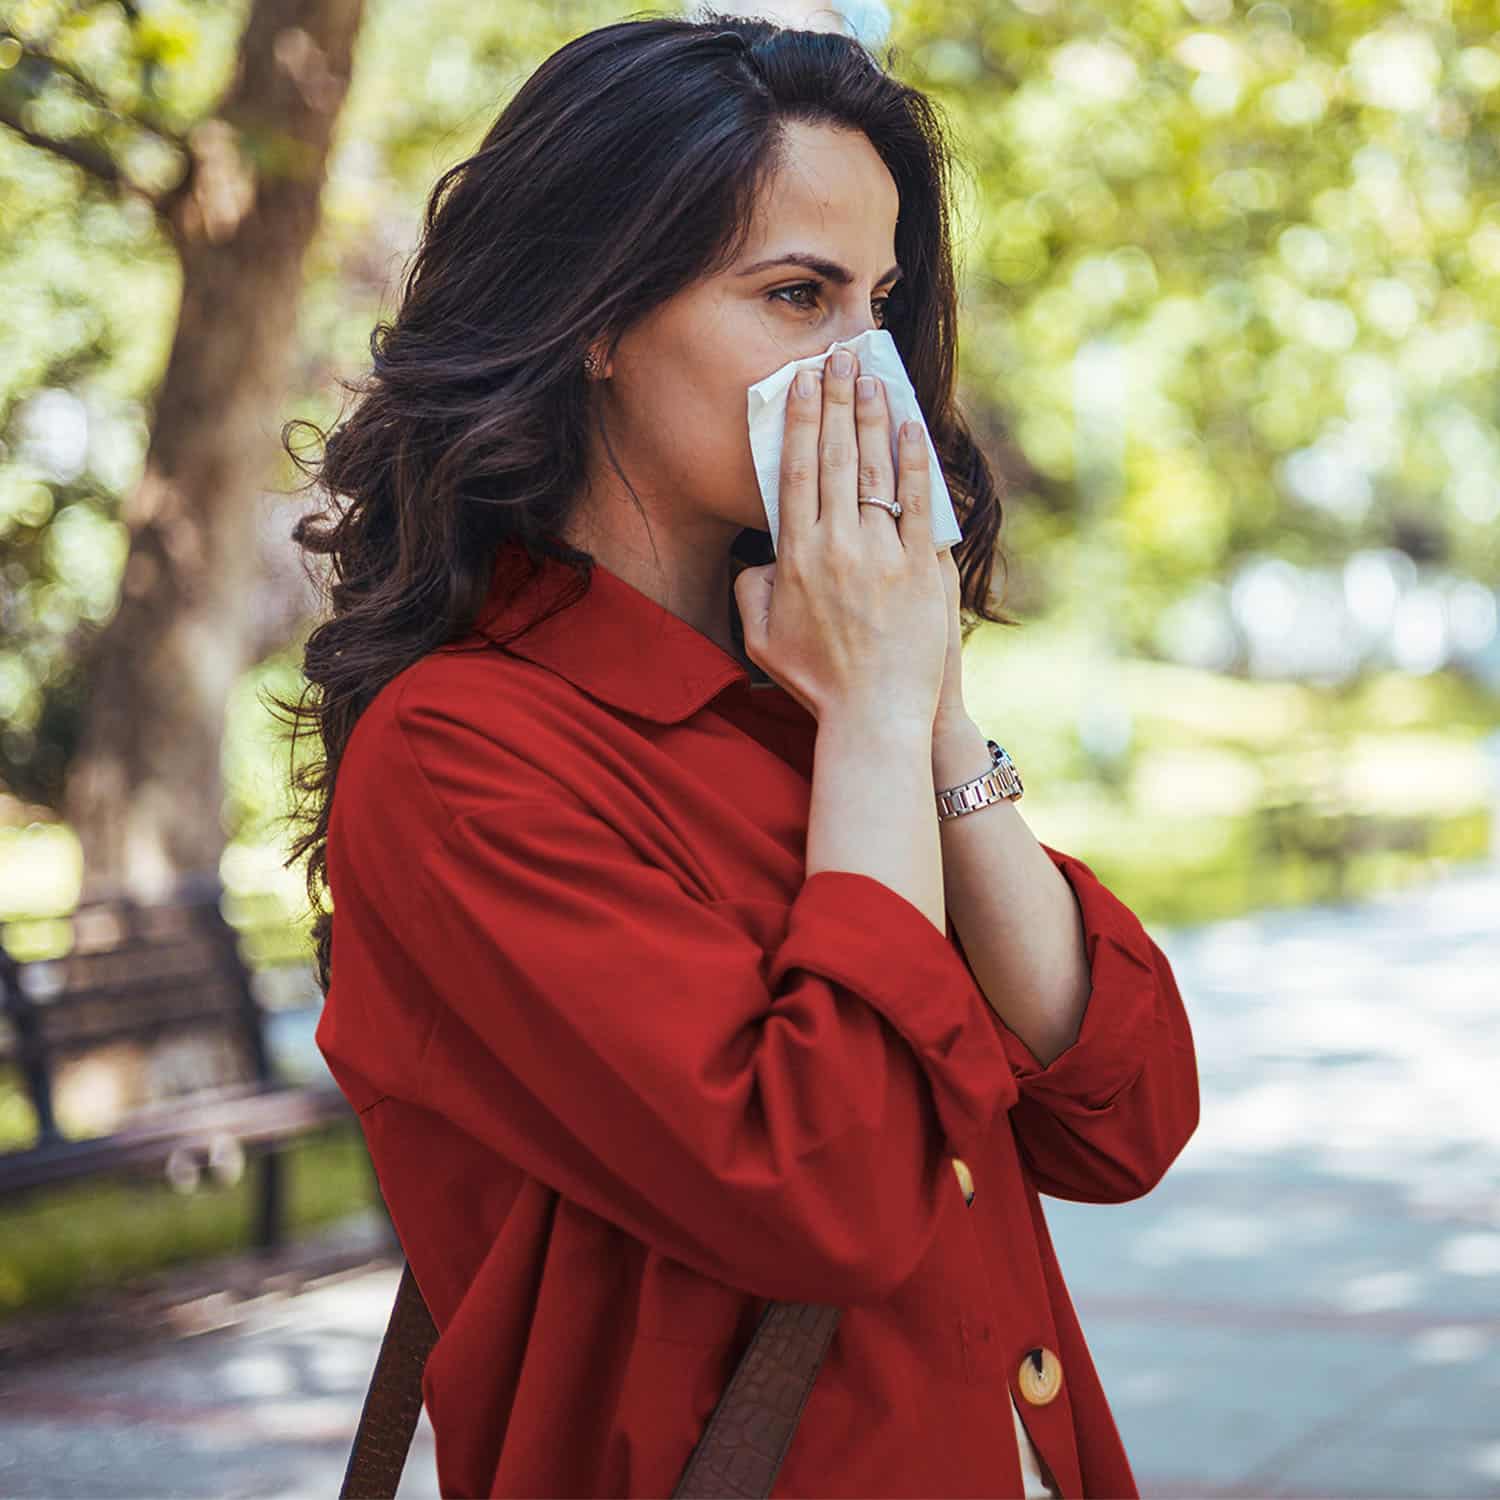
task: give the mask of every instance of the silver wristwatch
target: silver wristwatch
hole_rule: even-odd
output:
[[[937,793],[936,802],[939,821],[964,815],[1002,799],[1016,801],[1022,796],[1023,786],[1014,762],[1003,748],[993,740],[986,740],[992,761],[990,769],[972,780]]]

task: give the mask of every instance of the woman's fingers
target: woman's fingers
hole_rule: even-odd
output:
[[[895,472],[893,466],[889,408],[883,381],[873,376],[860,376],[856,384],[855,400],[859,439],[858,494],[891,501],[898,498]],[[877,508],[860,506],[859,513],[861,522],[867,524],[880,521]]]
[[[896,489],[903,510],[899,520],[901,542],[908,548],[922,547],[933,551],[929,501],[929,468],[928,451],[921,424],[914,420],[903,423],[898,439],[898,471]]]
[[[849,350],[837,350],[824,363],[822,431],[819,452],[820,467],[818,479],[821,501],[820,523],[829,527],[832,535],[847,535],[860,524],[858,500],[858,468],[861,456],[854,409],[854,384],[857,362]],[[849,368],[840,374],[837,362],[841,356],[847,359]]]
[[[778,556],[797,547],[799,539],[810,535],[819,514],[818,472],[823,405],[819,372],[809,369],[798,373],[789,392],[780,463],[779,513],[777,550]],[[811,382],[811,391],[806,389],[804,381]]]
[[[914,438],[900,437],[893,446],[889,401],[882,381],[872,375],[869,395],[857,389],[858,366],[851,354],[852,370],[838,375],[830,355],[820,370],[802,370],[789,391],[781,460],[778,554],[796,546],[798,537],[811,536],[814,526],[828,527],[831,534],[849,535],[852,527],[880,522],[873,509],[859,505],[861,495],[901,501],[904,510],[900,521],[885,517],[904,542],[918,536],[917,529],[901,524],[911,512],[926,514],[927,457],[919,426]],[[812,391],[802,389],[803,375],[812,381]]]

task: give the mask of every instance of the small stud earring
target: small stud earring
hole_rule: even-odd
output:
[[[596,351],[590,350],[586,355],[583,362],[584,369],[587,376],[592,379],[598,378],[600,374],[600,364]]]

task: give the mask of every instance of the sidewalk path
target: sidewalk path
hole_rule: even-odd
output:
[[[1132,1204],[1095,1206],[1046,1200],[1048,1223],[1144,1496],[1500,1496],[1500,865],[1476,865],[1415,890],[1355,904],[1277,912],[1154,936],[1169,953],[1193,1021],[1204,1095],[1200,1129],[1156,1190]]]
[[[1099,1206],[1044,1199],[1060,1258],[1145,1497],[1500,1497],[1500,866],[1476,865],[1417,890],[1354,905],[1274,912],[1193,929],[1151,929],[1171,959],[1193,1021],[1203,1086],[1203,1118],[1196,1136],[1154,1192],[1130,1204]],[[236,1326],[135,1352],[45,1361],[0,1371],[0,1494],[9,1497],[213,1497],[218,1500],[335,1496],[398,1273],[390,1262],[252,1308]],[[430,1431],[424,1413],[400,1495],[436,1497]]]
[[[330,1500],[338,1494],[354,1429],[399,1279],[399,1262],[391,1257],[374,1210],[299,1244],[305,1265],[289,1287],[221,1307],[197,1298],[175,1299],[171,1317],[180,1326],[206,1328],[187,1337],[148,1340],[127,1351],[118,1329],[109,1334],[110,1352],[73,1358],[31,1355],[0,1366],[0,1495],[7,1500],[169,1500]],[[423,1411],[399,1494],[407,1500],[436,1500],[437,1490],[431,1430]]]

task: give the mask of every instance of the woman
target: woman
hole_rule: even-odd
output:
[[[332,616],[309,637],[305,664],[325,759],[297,774],[315,817],[296,849],[334,898],[314,929],[326,1001],[316,1040],[358,1115],[397,1230],[440,1334],[423,1377],[443,1495],[668,1495],[770,1299],[838,1304],[842,1315],[776,1482],[776,1495],[1136,1495],[1133,1477],[1057,1266],[1038,1195],[1114,1203],[1148,1192],[1197,1126],[1197,1076],[1189,1025],[1167,961],[1130,911],[1078,860],[1036,842],[1010,800],[939,819],[935,793],[989,771],[990,751],[962,705],[960,603],[984,617],[1001,511],[989,471],[952,402],[956,292],[947,235],[946,159],[935,112],[852,39],[703,14],[611,24],[564,46],[523,85],[474,155],[442,176],[395,321],[377,331],[369,388],[327,442],[317,477],[346,504],[296,539],[333,560]],[[965,532],[956,556],[933,547],[921,435],[893,452],[887,405],[828,363],[821,391],[789,397],[775,563],[746,438],[746,388],[776,368],[877,326],[891,330],[913,382]]]

